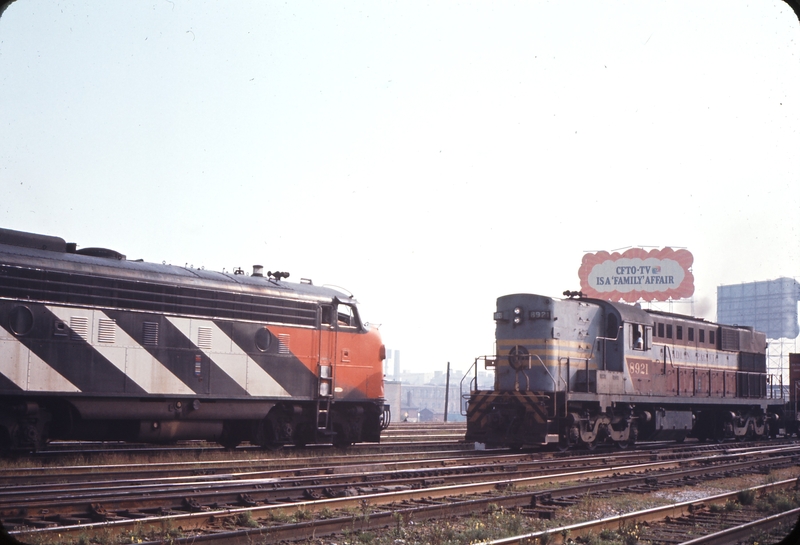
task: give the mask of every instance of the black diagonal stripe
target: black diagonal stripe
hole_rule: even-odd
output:
[[[120,311],[106,311],[107,315],[116,321],[118,326],[160,363],[197,394],[205,394],[216,397],[247,397],[248,393],[208,357],[163,315],[152,315]],[[158,341],[156,345],[147,345],[144,338],[145,322],[158,324]],[[201,359],[200,374],[196,373],[196,359],[199,355]]]
[[[307,397],[315,394],[317,385],[316,375],[312,372],[294,355],[278,355],[279,343],[275,335],[266,351],[260,351],[255,344],[256,333],[265,326],[251,323],[232,323],[219,321],[215,324],[224,332],[254,361],[293,397]],[[295,343],[312,343],[312,330],[299,328],[289,334],[293,337],[289,346]]]
[[[23,392],[22,388],[2,374],[0,374],[0,391],[4,395]]]
[[[143,394],[144,390],[126,377],[125,373],[120,370],[98,352],[86,341],[81,339],[66,327],[62,330],[66,335],[55,335],[55,324],[64,322],[42,304],[27,304],[34,317],[33,328],[25,335],[15,337],[26,347],[48,365],[85,393],[115,394],[120,393]],[[8,302],[0,306],[0,323],[4,328],[8,321],[8,313],[20,303]],[[35,390],[37,377],[33,376],[31,380]]]

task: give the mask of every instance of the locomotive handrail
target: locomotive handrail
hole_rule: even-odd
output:
[[[616,332],[616,336],[613,338],[606,336],[597,336],[596,339],[598,341],[603,340],[602,363],[602,369],[606,371],[607,351],[607,346],[609,341],[616,342],[619,340],[623,327],[622,325],[619,325]],[[593,359],[595,355],[595,346],[596,345],[592,344],[592,348],[590,354],[590,359]],[[568,392],[569,386],[567,383],[566,388]],[[588,383],[588,374],[587,376],[587,385]]]
[[[557,414],[557,401],[558,383],[556,379],[548,369],[541,358],[538,354],[528,354],[528,361],[529,359],[528,368],[531,369],[532,367],[531,363],[532,359],[532,356],[536,356],[537,359],[553,382],[554,387],[553,392],[553,409],[554,413],[552,414]],[[559,372],[559,377],[565,385],[565,394],[568,390],[568,385],[560,375]],[[559,365],[560,367],[560,360]]]
[[[467,415],[463,401],[468,400],[471,394],[477,390],[477,363],[482,358],[486,359],[486,356],[478,356],[473,362],[473,363],[464,374],[460,380],[459,389],[460,397],[462,401],[459,408],[460,413],[463,417]],[[470,393],[464,395],[463,386],[463,382],[470,374],[474,367],[474,377],[471,378],[469,383]]]

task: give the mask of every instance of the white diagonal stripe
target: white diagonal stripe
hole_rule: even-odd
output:
[[[117,334],[114,343],[105,344],[96,342],[90,337],[90,343],[93,348],[145,391],[152,394],[180,394],[191,395],[196,393],[155,358],[136,341],[123,330],[117,326]],[[68,323],[70,316],[88,313],[91,320],[91,329],[94,329],[95,318],[112,320],[100,310],[91,311],[61,307],[48,306],[49,310],[60,319]]]
[[[78,388],[62,375],[16,339],[9,336],[9,338],[0,340],[0,373],[25,391],[76,392],[81,392]],[[29,383],[29,377],[33,378]]]
[[[213,321],[173,317],[166,317],[191,342],[197,346],[197,335],[200,327],[211,329],[211,348],[201,349],[203,353],[207,356],[240,386],[253,396],[287,397],[291,395],[277,381],[225,334]]]

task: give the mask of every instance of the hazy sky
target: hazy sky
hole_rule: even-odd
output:
[[[134,259],[228,270],[260,264],[323,284],[341,285],[357,295],[367,321],[380,324],[387,348],[401,350],[402,367],[409,370],[466,369],[476,356],[493,353],[494,300],[505,293],[526,292],[557,296],[580,285],[577,274],[584,252],[642,246],[687,248],[694,256],[694,313],[714,320],[717,285],[800,275],[800,25],[792,10],[781,1],[394,2],[222,2],[174,0],[143,2],[17,0],[0,16],[0,226],[64,237],[80,246],[111,247]]]

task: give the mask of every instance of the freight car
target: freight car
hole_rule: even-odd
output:
[[[498,297],[494,319],[496,323],[496,355],[479,357],[474,364],[475,376],[481,361],[496,374],[493,391],[477,390],[474,377],[467,397],[467,440],[502,447],[553,444],[562,449],[577,447],[592,449],[601,442],[613,442],[623,448],[639,440],[683,440],[687,437],[712,440],[762,438],[786,431],[784,400],[779,392],[780,378],[766,373],[766,335],[747,327],[723,325],[688,316],[645,309],[635,305],[585,298],[579,293],[565,292],[566,300],[524,293]]]
[[[79,248],[61,238],[0,229],[0,451],[42,449],[50,439],[168,442],[186,439],[212,440],[231,448],[246,440],[269,448],[288,444],[329,443],[344,447],[355,442],[377,442],[389,418],[384,399],[382,366],[385,350],[377,330],[362,322],[355,299],[351,295],[304,280],[297,283],[286,282],[287,273],[267,272],[257,265],[248,276],[240,268],[230,273],[128,260],[121,253],[101,248]]]

